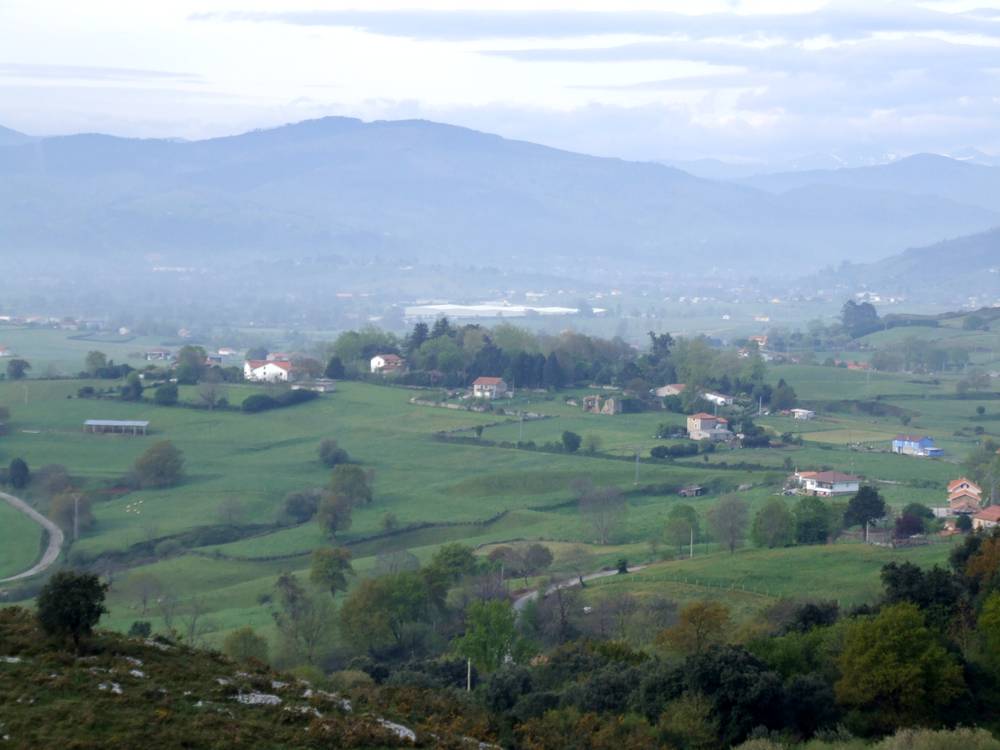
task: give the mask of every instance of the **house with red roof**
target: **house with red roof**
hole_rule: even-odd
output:
[[[389,374],[402,371],[405,367],[405,360],[397,354],[388,353],[386,354],[378,354],[371,358],[370,363],[370,371],[374,374]]]
[[[984,509],[972,517],[973,529],[990,529],[1000,525],[1000,505],[993,505]]]
[[[271,383],[286,382],[292,379],[293,369],[291,363],[286,361],[248,360],[244,364],[244,377],[247,381]]]
[[[472,395],[476,398],[494,399],[507,396],[509,392],[508,386],[504,380],[500,377],[480,376],[472,383]]]
[[[703,412],[687,416],[687,428],[689,437],[693,440],[729,440],[734,436],[729,428],[728,419]]]
[[[969,515],[977,513],[981,510],[982,490],[978,485],[964,477],[951,481],[948,485],[948,507],[951,515],[965,514]]]

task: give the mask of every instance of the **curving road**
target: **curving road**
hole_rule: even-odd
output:
[[[538,599],[541,589],[535,589],[518,596],[513,603],[513,607],[516,612],[520,613],[529,602]],[[560,589],[575,587],[581,585],[581,577],[575,575],[574,577],[552,584],[545,589],[546,596]],[[582,583],[619,574],[618,569],[609,569],[582,576]],[[645,564],[628,567],[628,573],[636,572],[647,567]]]
[[[43,516],[21,499],[5,493],[0,492],[0,499],[24,514],[43,527],[48,533],[48,545],[40,561],[29,569],[19,574],[0,580],[1,584],[31,577],[46,570],[56,562],[61,552],[64,541],[64,535],[61,529],[51,521]]]

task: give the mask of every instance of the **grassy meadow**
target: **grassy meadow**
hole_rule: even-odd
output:
[[[46,464],[62,464],[89,489],[115,488],[138,456],[157,440],[170,439],[185,453],[187,477],[169,489],[107,492],[92,506],[96,522],[66,553],[71,562],[89,562],[116,553],[108,625],[124,630],[137,618],[164,625],[159,610],[142,611],[131,585],[136,573],[149,573],[187,606],[200,611],[207,640],[216,644],[228,630],[246,624],[274,633],[268,600],[280,571],[308,571],[310,551],[329,542],[316,524],[277,526],[283,499],[287,493],[325,484],[330,474],[315,453],[322,438],[333,438],[374,476],[374,503],[355,510],[351,528],[339,534],[337,542],[351,546],[359,578],[374,572],[377,554],[407,549],[423,561],[443,543],[462,540],[484,554],[497,544],[543,539],[555,552],[554,572],[606,566],[623,556],[634,562],[660,559],[664,548],[653,545],[672,506],[690,502],[704,518],[722,491],[748,486],[741,493],[754,510],[775,496],[789,468],[853,471],[876,483],[892,505],[942,502],[946,482],[962,473],[959,464],[976,439],[968,430],[982,425],[985,434],[1000,434],[1000,401],[955,398],[954,379],[930,383],[912,377],[799,365],[772,367],[768,379],[786,378],[805,404],[852,399],[884,402],[909,414],[909,426],[898,417],[821,411],[816,420],[798,421],[777,415],[757,420],[776,435],[791,433],[804,441],[780,448],[718,451],[672,462],[648,459],[659,424],[684,424],[684,416],[661,411],[611,416],[587,414],[566,400],[583,396],[586,390],[547,394],[523,392],[510,405],[548,418],[521,423],[496,415],[411,404],[414,390],[349,382],[307,404],[255,414],[76,397],[80,386],[109,387],[109,381],[56,380],[0,381],[0,402],[13,412],[8,434],[0,439],[0,463],[21,455],[35,471]],[[620,585],[680,600],[722,596],[747,614],[777,595],[822,595],[856,604],[877,594],[879,566],[901,554],[927,565],[945,560],[948,544],[899,553],[855,544],[720,553],[716,544],[701,543],[694,560],[659,562],[640,574],[593,583],[587,597]],[[628,514],[609,546],[594,545],[594,532],[576,510],[571,484],[580,479],[621,488],[628,496]],[[38,555],[40,533],[25,519],[0,505],[0,576],[28,567]],[[197,528],[223,526],[220,506],[235,500],[241,533],[233,542],[186,542],[166,557],[135,554],[138,545],[164,542]],[[899,431],[931,433],[948,452],[944,459],[928,460],[890,455],[887,442]],[[65,332],[43,331],[38,359],[76,370],[95,342],[72,341],[64,351]],[[557,443],[565,429],[599,440],[598,452],[570,454],[502,447],[496,443]],[[148,437],[84,434],[84,419],[149,419]],[[120,362],[145,347],[131,341],[99,347]],[[481,442],[444,442],[434,436],[450,430],[472,439],[476,425],[485,425]],[[707,496],[682,501],[674,489],[693,482],[709,488]],[[238,404],[261,386],[227,386],[229,403]],[[380,535],[388,512],[406,529],[388,537]],[[195,388],[183,387],[181,402],[197,402]],[[28,347],[7,330],[7,346]],[[636,474],[635,451],[643,457]]]

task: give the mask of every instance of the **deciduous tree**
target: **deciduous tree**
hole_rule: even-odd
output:
[[[711,646],[723,643],[731,626],[731,620],[729,610],[722,603],[707,601],[692,602],[681,610],[678,621],[675,625],[662,631],[657,637],[657,643],[662,647],[666,647],[684,655],[701,654]]]
[[[857,620],[848,625],[842,651],[838,661],[841,676],[835,687],[838,702],[848,707],[868,712],[874,724],[885,731],[899,726],[916,726],[936,724],[945,718],[947,708],[965,689],[961,667],[926,624],[923,615],[914,604],[901,603],[886,607],[874,618]]]
[[[161,488],[173,486],[180,482],[184,475],[184,458],[182,453],[170,440],[163,440],[154,444],[135,461],[134,468],[135,473],[140,483],[143,488]]]
[[[315,549],[313,553],[310,574],[310,580],[314,583],[324,587],[330,591],[331,596],[335,597],[338,592],[347,590],[348,577],[355,574],[351,564],[351,551],[345,547]]]
[[[713,533],[717,540],[729,549],[732,554],[746,536],[749,512],[749,507],[747,503],[735,495],[724,495],[709,512],[709,522]]]
[[[754,518],[751,534],[754,542],[758,546],[772,548],[788,546],[794,542],[795,521],[784,500],[774,498],[766,503]]]

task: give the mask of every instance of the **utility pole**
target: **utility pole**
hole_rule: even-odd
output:
[[[639,480],[640,449],[639,447],[636,447],[635,460],[635,465],[634,486],[638,486]]]
[[[520,445],[523,440],[523,433],[524,413],[522,410],[520,414],[519,427],[519,432],[518,445]]]
[[[467,692],[471,692],[472,672],[471,658],[467,658]]]
[[[690,532],[689,555],[689,559],[693,559],[693,546],[694,541],[693,529],[694,531],[693,525],[690,528]]]
[[[79,493],[74,495],[74,533],[73,535],[74,541],[78,541],[79,513],[79,502],[81,497]]]

